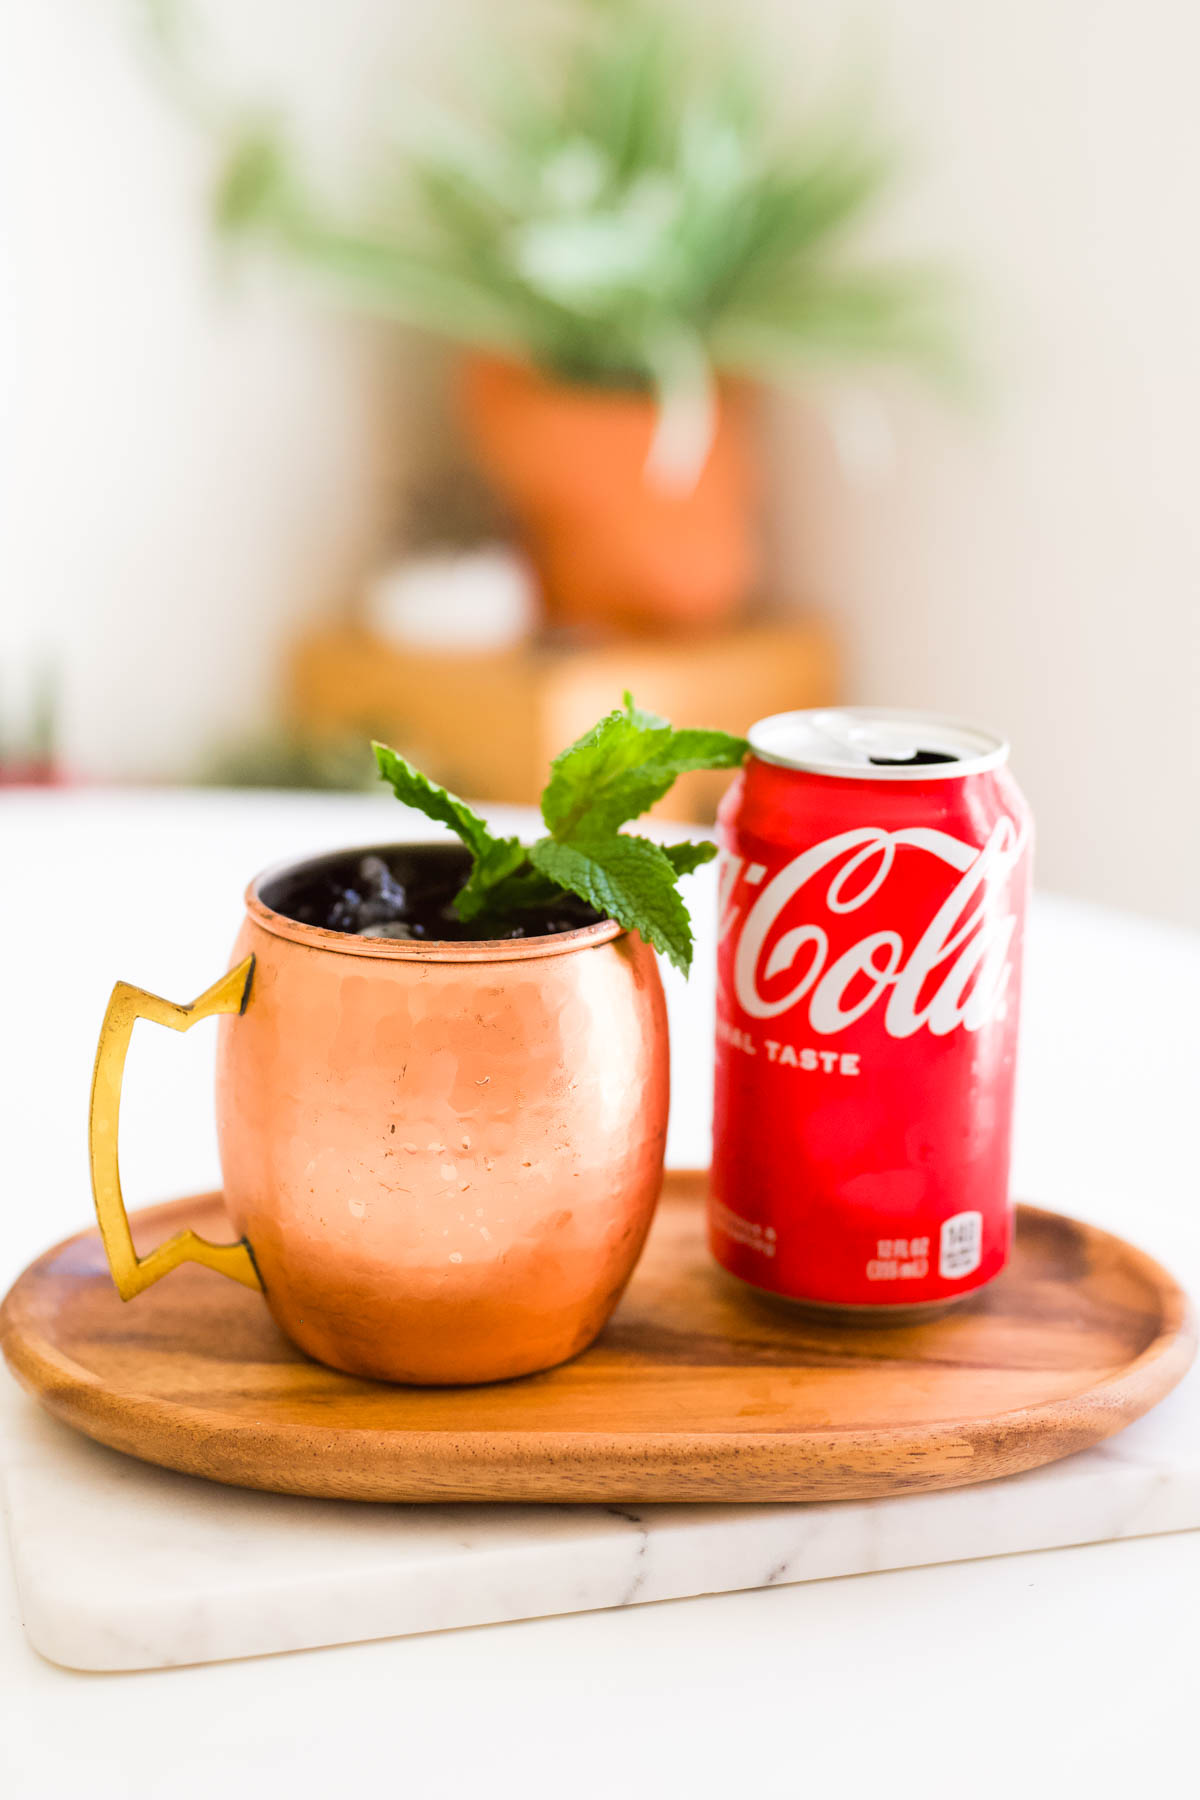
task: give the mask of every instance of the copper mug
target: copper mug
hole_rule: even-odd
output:
[[[633,1270],[649,1227],[662,1177],[669,1082],[665,1004],[654,951],[610,920],[547,937],[477,942],[402,941],[354,936],[299,922],[281,909],[307,878],[350,857],[344,853],[264,874],[250,884],[228,974],[187,1007],[117,983],[99,1040],[92,1094],[91,1159],[96,1209],[114,1281],[126,1300],[184,1261],[197,1261],[261,1291],[279,1327],[311,1357],[351,1374],[413,1384],[479,1383],[546,1369],[582,1351],[604,1326]],[[180,1030],[218,1013],[217,1120],[225,1203],[240,1241],[217,1246],[187,1230],[139,1257],[122,1200],[116,1147],[121,1078],[132,1026],[139,1017]],[[427,845],[376,850],[385,857],[463,859],[457,847]]]

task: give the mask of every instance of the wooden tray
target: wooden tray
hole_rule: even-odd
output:
[[[114,1292],[96,1232],[83,1233],[46,1253],[19,1278],[0,1311],[0,1340],[15,1375],[57,1417],[103,1443],[151,1462],[225,1483],[288,1493],[379,1501],[796,1501],[870,1497],[965,1485],[1037,1466],[1096,1443],[1148,1410],[1181,1378],[1196,1349],[1185,1296],[1157,1264],[1116,1237],[1049,1212],[1020,1208],[1015,1255],[1003,1277],[951,1314],[919,1327],[852,1329],[813,1323],[729,1280],[711,1263],[704,1240],[702,1174],[670,1174],[647,1250],[616,1316],[592,1350],[551,1373],[483,1388],[410,1389],[353,1379],[309,1361],[279,1334],[259,1296],[195,1265],[184,1266],[126,1306]],[[150,1245],[185,1223],[220,1241],[230,1235],[218,1194],[153,1207],[135,1216],[135,1236]]]

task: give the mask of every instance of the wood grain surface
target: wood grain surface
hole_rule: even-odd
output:
[[[713,1265],[704,1242],[703,1175],[669,1175],[647,1250],[617,1313],[595,1347],[571,1363],[541,1375],[487,1387],[416,1390],[349,1378],[308,1360],[279,1334],[260,1297],[199,1266],[184,1266],[128,1305],[117,1298],[94,1230],[50,1250],[18,1279],[0,1311],[0,1341],[16,1377],[58,1418],[103,1443],[153,1463],[225,1483],[288,1493],[379,1501],[796,1501],[879,1496],[966,1485],[1041,1465],[1096,1443],[1148,1410],[1182,1377],[1196,1349],[1186,1298],[1160,1266],[1116,1237],[1052,1213],[1021,1207],[1014,1258],[999,1280],[949,1314],[920,1326],[852,1328],[817,1323],[732,1281]],[[186,1223],[219,1240],[230,1236],[217,1194],[152,1207],[133,1217],[140,1251]]]

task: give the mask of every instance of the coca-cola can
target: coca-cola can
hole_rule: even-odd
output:
[[[847,1321],[899,1321],[937,1311],[991,1281],[1007,1262],[1012,1232],[1009,1161],[1023,938],[1032,851],[1032,816],[1008,768],[1006,741],[987,731],[928,714],[846,707],[774,715],[750,729],[751,756],[722,803],[716,1066],[710,1241],[719,1264],[746,1283]]]

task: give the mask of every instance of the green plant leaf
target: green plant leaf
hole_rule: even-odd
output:
[[[705,396],[714,370],[772,375],[823,358],[908,360],[930,373],[957,366],[958,321],[939,304],[944,276],[927,272],[936,305],[915,312],[902,269],[856,269],[851,238],[891,186],[899,164],[862,91],[803,107],[798,125],[783,131],[736,31],[710,31],[689,10],[663,9],[657,0],[603,0],[569,8],[559,24],[517,50],[494,41],[481,60],[482,90],[468,106],[440,108],[412,93],[393,105],[377,136],[376,174],[352,205],[318,197],[321,192],[272,114],[243,120],[217,199],[219,224],[228,234],[258,233],[359,308],[465,343],[529,360],[560,380],[655,393],[665,421],[657,458],[663,467],[683,468],[703,451]]]
[[[371,745],[381,778],[390,784],[397,798],[432,819],[448,826],[477,857],[484,857],[507,841],[514,844],[517,840],[498,840],[491,832],[485,821],[461,800],[418,770],[396,751],[383,743],[373,740]]]
[[[517,837],[495,838],[484,820],[461,800],[416,769],[394,749],[373,740],[372,745],[381,778],[391,785],[397,798],[432,819],[449,826],[471,852],[474,862],[468,879],[452,903],[460,919],[468,921],[487,911],[503,910],[516,905],[542,904],[546,895],[520,899],[516,884],[528,861],[525,849]]]
[[[264,218],[285,212],[288,208],[289,156],[285,147],[268,128],[248,128],[241,133],[232,146],[219,177],[213,200],[215,218],[220,229],[234,235],[260,223]]]
[[[655,730],[663,728],[670,728],[670,721],[663,716],[637,706],[632,692],[626,688],[622,695],[622,704],[626,717],[645,730]]]
[[[637,932],[686,974],[692,961],[693,939],[688,912],[676,887],[676,869],[662,848],[646,839],[629,835],[612,835],[565,843],[543,838],[530,847],[529,856],[535,868],[552,881],[580,896],[600,913]]]
[[[526,862],[526,850],[517,838],[494,840],[485,850],[478,852],[469,878],[456,895],[453,904],[458,917],[466,922],[485,912],[505,910],[505,904],[500,898],[501,892]],[[507,903],[512,904],[514,894]]]
[[[710,841],[699,841],[663,846],[664,853],[675,872],[676,876],[687,874],[712,860],[718,853],[718,845]]]
[[[834,361],[903,360],[951,387],[970,387],[971,368],[950,325],[953,289],[946,275],[919,268],[785,274],[768,291],[738,297],[714,328],[711,351],[719,365],[749,374],[784,374]]]
[[[542,796],[542,816],[554,837],[566,837],[586,819],[590,828],[609,829],[635,815],[623,810],[615,820],[605,814],[604,798],[648,763],[669,742],[673,731],[668,723],[638,712],[627,694],[625,708],[608,714],[553,761],[550,780]]]
[[[526,862],[513,873],[489,888],[483,910],[490,917],[500,919],[532,909],[542,909],[552,906],[563,898],[563,890],[560,885],[549,880]],[[525,850],[522,855],[527,859],[529,851]]]
[[[657,759],[664,766],[669,766],[675,774],[702,769],[734,769],[739,767],[750,749],[747,740],[722,731],[689,728],[673,731],[666,754]]]
[[[624,709],[610,714],[554,760],[551,779],[542,797],[543,820],[556,840],[571,840],[578,829],[593,837],[616,831],[620,825],[641,815],[667,792],[679,774],[699,769],[737,768],[749,749],[745,740],[723,732],[690,729],[677,731],[656,715],[639,711],[627,693]]]

